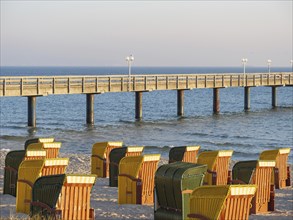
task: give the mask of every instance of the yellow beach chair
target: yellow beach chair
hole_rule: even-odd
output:
[[[97,142],[99,143],[95,143],[92,148],[91,167],[91,173],[97,175],[97,177],[109,177],[109,155],[112,149],[122,147],[123,142]]]
[[[59,154],[59,151],[61,147],[61,142],[47,142],[43,143],[33,143],[28,146],[35,149],[42,149],[46,151],[46,158],[57,158]]]
[[[170,149],[169,154],[169,163],[172,163],[178,161],[193,163],[196,163],[197,161],[197,155],[200,148],[200,146],[181,146],[179,147],[174,147]]]
[[[118,188],[118,204],[153,204],[154,178],[158,163],[160,159],[160,154],[149,154],[151,155],[135,156],[131,156],[125,157],[121,159],[119,165]]]
[[[55,139],[52,137],[45,137],[41,138],[35,138],[26,140],[24,145],[25,151],[29,145],[35,143],[49,143],[54,142]]]
[[[33,185],[37,178],[47,175],[63,174],[68,164],[69,158],[54,158],[56,159],[33,160],[25,160],[20,164],[18,172],[17,190],[16,197],[16,212],[20,212],[24,213],[29,214],[30,210],[30,205],[32,193],[32,189]]]
[[[230,160],[233,153],[233,151],[231,150],[222,150],[218,151],[206,151],[199,154],[197,162],[199,164],[207,164],[208,166],[208,172],[205,177],[204,182],[204,184],[211,185],[227,185],[228,181],[228,177],[229,167]]]
[[[35,146],[32,144],[30,145],[26,148],[26,152],[25,155],[24,160],[28,160],[45,159],[46,157],[46,150],[42,149],[41,149],[37,146]]]
[[[232,171],[233,177],[232,183],[249,184],[255,184],[258,188],[255,196],[252,202],[252,206],[251,213],[255,214],[258,213],[265,213],[269,211],[274,211],[274,188],[271,184],[271,178],[273,171],[274,166],[275,168],[275,161],[270,161],[260,160],[258,161],[243,161],[237,162],[234,166]]]
[[[189,219],[201,219],[230,220],[235,219],[247,220],[249,216],[249,210],[251,206],[251,201],[255,194],[257,186],[253,185],[231,185],[229,186],[202,186],[197,188],[191,193],[190,200],[190,214],[188,214]]]
[[[286,187],[287,186],[291,186],[290,170],[290,166],[287,163],[291,148],[281,148],[281,149],[269,150],[263,151],[260,155],[259,159],[262,160],[272,160],[276,162],[275,170],[274,174],[272,178],[272,181],[277,189],[281,189]]]

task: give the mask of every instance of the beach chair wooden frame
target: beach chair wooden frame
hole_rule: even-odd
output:
[[[276,164],[273,176],[272,175],[272,180],[274,183],[276,189],[281,189],[291,185],[291,183],[290,166],[286,163],[288,162],[288,157],[290,153],[291,148],[280,148],[282,149],[269,150],[263,151],[260,155],[259,159],[262,160],[273,160],[277,163]]]
[[[62,174],[64,175],[47,176],[39,178],[34,185],[33,190],[33,198],[31,204],[30,203],[32,212],[30,216],[37,216],[39,213],[48,217],[52,217],[57,219],[72,220],[80,219],[84,220],[95,219],[94,210],[90,206],[90,196],[92,187],[95,183],[96,179],[96,175],[86,175],[72,174],[68,175]],[[53,192],[52,196],[48,196],[48,192]],[[52,184],[54,185],[52,188]]]
[[[199,151],[200,147],[201,146],[182,146],[178,147],[174,147],[170,149],[169,154],[169,163],[172,163],[178,161],[193,163],[196,163],[197,161],[197,155]]]
[[[232,184],[255,184],[258,188],[256,192],[255,196],[252,201],[252,205],[251,212],[253,214],[262,213],[266,213],[269,211],[274,211],[274,198],[275,196],[274,187],[271,183],[271,178],[275,165],[275,161],[270,161],[261,160],[257,161],[242,161],[235,164],[232,171],[233,177]],[[241,170],[247,170],[243,171],[251,175],[242,182],[241,174],[237,176],[235,173]],[[248,165],[252,163],[256,164],[255,167],[249,168]]]
[[[137,156],[141,155],[144,148],[143,146],[128,146],[126,147],[116,148],[112,150],[111,151],[109,157],[109,186],[114,187],[118,187],[118,183],[119,167],[119,163],[122,158],[128,156]]]
[[[32,196],[32,189],[33,185],[37,178],[47,175],[64,174],[68,164],[69,158],[53,158],[55,159],[32,160],[25,160],[20,164],[18,174],[17,188],[16,199],[16,212],[20,212],[24,213],[29,214],[30,208],[30,204]]]
[[[247,220],[249,217],[249,212],[251,205],[252,200],[255,194],[257,187],[256,185],[231,185],[229,186],[202,186],[197,188],[191,193],[190,200],[190,214],[188,214],[189,219],[203,219],[201,220],[214,219],[227,220],[236,219]]]
[[[61,142],[47,142],[43,143],[42,142],[38,143],[33,143],[28,146],[35,149],[42,149],[46,151],[46,158],[57,158],[59,154],[60,149],[62,144]]]
[[[25,151],[29,145],[35,143],[49,143],[54,142],[55,139],[52,137],[45,137],[41,138],[35,138],[26,140],[24,145]]]
[[[197,162],[199,164],[207,164],[208,166],[208,172],[205,177],[204,184],[207,185],[227,185],[227,184],[229,180],[229,165],[231,157],[234,151],[230,150],[222,150],[220,151],[206,151],[199,154]]]
[[[119,164],[119,171],[120,173],[118,177],[118,204],[153,204],[154,200],[153,195],[154,197],[154,178],[158,163],[160,159],[160,154],[148,154],[150,155],[136,156],[130,156],[122,158]]]
[[[109,177],[109,156],[112,149],[122,147],[123,143],[124,142],[98,142],[94,144],[92,148],[91,165],[91,173],[97,175],[97,177],[101,177],[106,178],[104,177]]]

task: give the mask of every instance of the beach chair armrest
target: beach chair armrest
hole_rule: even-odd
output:
[[[55,213],[56,215],[56,209],[54,208],[52,208],[46,204],[42,202],[38,201],[39,202],[34,201],[29,203],[32,205],[30,206],[35,206],[40,207],[47,210],[47,211],[51,213]]]
[[[32,188],[33,188],[33,183],[27,180],[22,179],[18,179],[18,182],[26,183],[28,185]]]
[[[289,165],[287,167],[287,173],[286,186],[291,186],[291,169]]]
[[[128,174],[119,174],[119,176],[126,177],[132,180],[132,181],[136,181],[137,182],[141,180],[138,178],[136,178]]]
[[[200,214],[195,213],[191,213],[191,214],[186,215],[190,218],[196,218],[202,220],[208,220],[210,219]]]
[[[119,164],[114,162],[111,162],[108,164],[113,165],[117,167],[119,167]]]
[[[106,159],[101,157],[102,156],[97,155],[93,155],[90,157],[94,157],[99,159],[103,161],[106,161]]]
[[[8,166],[6,167],[4,167],[4,169],[15,173],[18,173],[18,170],[12,167]]]

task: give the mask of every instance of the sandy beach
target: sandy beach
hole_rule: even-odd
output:
[[[117,187],[108,187],[109,179],[107,178],[98,178],[92,190],[91,203],[91,207],[95,209],[95,219],[102,219],[116,220],[122,219],[153,219],[153,205],[118,205],[117,200]],[[265,219],[293,219],[293,192],[292,187],[286,189],[276,190],[276,196],[275,203],[276,211],[271,213],[259,215],[251,215],[249,219],[254,219],[258,220]],[[3,186],[4,164],[6,153],[5,151],[0,151],[0,202],[1,200],[0,211],[1,219],[29,219],[29,216],[15,212],[15,197],[8,195],[3,195]],[[90,174],[90,155],[74,154],[61,154],[60,157],[70,157],[70,162],[66,173],[79,173]],[[160,164],[167,163],[163,158],[160,162]]]

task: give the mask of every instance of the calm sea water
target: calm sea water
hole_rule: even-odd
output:
[[[212,111],[212,89],[197,89],[185,92],[185,104],[184,117],[177,117],[177,91],[156,91],[143,94],[143,121],[134,120],[134,93],[108,93],[95,96],[95,126],[86,126],[86,100],[85,95],[61,95],[41,97],[37,97],[37,128],[27,128],[27,97],[0,97],[1,111],[1,134],[0,138],[1,150],[8,150],[22,149],[25,140],[32,137],[52,136],[63,143],[61,152],[90,154],[93,143],[103,141],[111,141],[121,140],[127,145],[145,145],[145,153],[161,153],[163,157],[167,158],[170,147],[186,145],[200,145],[202,150],[234,149],[233,160],[256,159],[261,151],[278,147],[293,147],[293,87],[278,87],[278,108],[271,108],[271,87],[257,87],[251,89],[251,109],[247,113],[243,109],[243,88],[231,88],[221,89],[220,94],[221,109],[219,115],[214,115]],[[128,74],[128,67],[1,67],[1,76],[24,75],[74,75]],[[134,67],[132,73],[137,74],[190,73],[217,73],[242,72],[242,67],[222,67]],[[267,72],[267,68],[258,68],[248,67],[246,72]],[[272,71],[292,71],[292,68],[272,68]],[[290,158],[292,164],[292,152]]]

